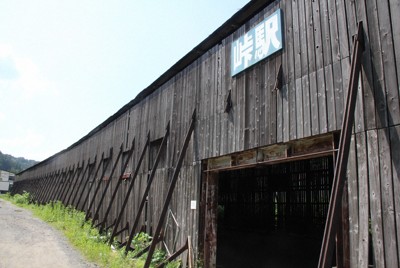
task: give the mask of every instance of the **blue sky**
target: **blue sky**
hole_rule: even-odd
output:
[[[201,1],[187,0],[150,1],[128,0],[57,0],[0,0],[0,152],[41,161],[64,149],[85,135],[127,103],[182,57],[203,40],[248,2],[244,0],[205,0]]]

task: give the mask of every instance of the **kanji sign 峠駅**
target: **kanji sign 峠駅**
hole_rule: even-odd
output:
[[[231,75],[233,76],[249,67],[283,48],[282,28],[281,9],[279,9],[271,15],[242,36],[232,43],[231,52]]]

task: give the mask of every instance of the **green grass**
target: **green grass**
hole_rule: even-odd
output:
[[[8,194],[0,196],[4,199],[10,201],[14,204],[32,211],[34,215],[63,232],[73,246],[80,251],[85,258],[89,261],[95,263],[101,267],[113,268],[126,267],[135,267],[139,268],[144,266],[147,254],[137,258],[132,257],[143,248],[148,245],[151,237],[146,234],[141,233],[136,236],[132,243],[137,250],[130,252],[126,256],[124,253],[124,248],[118,248],[117,244],[113,245],[114,250],[107,244],[108,238],[106,234],[100,234],[98,229],[91,227],[90,222],[85,221],[85,214],[70,207],[65,207],[61,202],[57,202],[44,205],[37,205],[32,203],[28,193],[20,194],[12,196]],[[153,256],[153,266],[165,259],[165,253],[159,249]],[[167,268],[178,268],[180,264],[179,260],[166,265]]]

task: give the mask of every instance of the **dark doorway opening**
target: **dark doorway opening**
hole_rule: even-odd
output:
[[[330,191],[333,177],[333,160],[332,156],[323,157],[259,167],[219,172],[218,176],[217,241],[217,267],[223,268],[248,267],[289,268],[287,267],[308,268],[317,266],[325,222],[329,204]]]

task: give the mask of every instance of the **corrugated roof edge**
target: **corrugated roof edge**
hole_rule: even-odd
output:
[[[56,156],[77,146],[104,128],[110,123],[152,93],[178,73],[189,65],[214,46],[230,35],[252,17],[275,0],[253,0],[248,3],[198,45],[171,67],[150,85],[139,93],[135,98],[125,105],[114,114],[108,118],[102,123],[79,140],[67,148],[61,151],[31,167],[17,174],[19,175],[29,170],[46,163]]]

